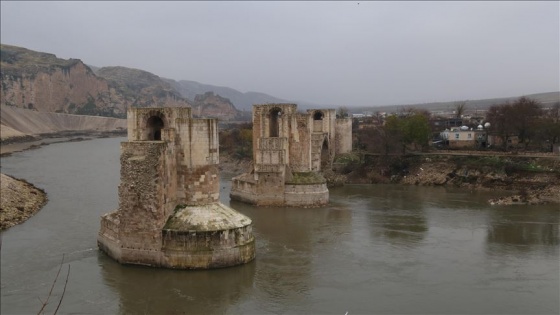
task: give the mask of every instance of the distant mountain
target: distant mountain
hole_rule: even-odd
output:
[[[508,97],[487,99],[471,100],[461,100],[445,102],[420,103],[383,106],[367,107],[354,107],[348,108],[350,112],[354,113],[369,112],[395,112],[402,108],[412,108],[423,109],[434,112],[435,111],[453,111],[458,103],[463,102],[466,104],[467,111],[482,110],[486,110],[491,106],[508,102],[512,102],[522,96],[524,96],[536,100],[541,103],[543,107],[548,107],[557,102],[560,102],[560,92],[549,92],[545,93],[541,93]]]
[[[252,111],[252,104],[275,103],[286,103],[291,102],[262,93],[254,92],[249,92],[243,93],[237,90],[227,87],[217,86],[206,84],[204,84],[194,81],[183,80],[177,81],[170,79],[163,79],[168,82],[184,97],[193,100],[197,94],[203,94],[207,92],[212,92],[222,97],[229,99],[238,110]]]
[[[188,106],[195,105],[198,116],[228,119],[250,116],[253,104],[274,103],[296,103],[300,109],[332,107],[305,102],[281,99],[264,93],[252,92],[243,93],[232,88],[199,83],[195,81],[166,79],[142,70],[122,67],[106,67],[100,68],[86,65],[79,59],[61,59],[52,54],[34,51],[22,47],[0,44],[0,69],[1,89],[0,102],[2,106],[11,106],[43,112],[106,116],[125,118],[127,107]],[[366,111],[394,111],[404,107],[413,107],[426,109],[431,111],[452,110],[458,101],[446,102],[368,107],[350,107],[349,111],[355,113]],[[465,101],[468,110],[477,109],[486,109],[492,105],[514,100],[519,97],[498,98]],[[548,106],[560,100],[560,92],[525,95]],[[241,110],[246,112],[233,115],[233,110]]]
[[[191,105],[189,101],[181,96],[170,84],[158,76],[143,70],[121,67],[104,67],[97,70],[98,76],[107,80],[113,89],[124,98],[120,101],[126,103],[133,107],[153,107],[165,105],[171,107],[188,107]]]

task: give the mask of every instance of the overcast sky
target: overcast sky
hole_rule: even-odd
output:
[[[230,87],[244,92],[258,91],[289,100],[310,102],[323,105],[371,106],[516,96],[560,90],[560,7],[557,1],[532,2],[509,1],[489,2],[484,1],[468,2],[443,1],[431,2],[293,2],[132,2],[27,2],[1,1],[1,43],[54,54],[63,59],[76,58],[95,66],[123,66],[145,70],[162,77]]]

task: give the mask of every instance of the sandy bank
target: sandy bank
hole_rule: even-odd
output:
[[[4,143],[15,138],[52,134],[71,131],[76,132],[82,131],[97,132],[106,132],[124,130],[127,128],[126,119],[121,119],[106,117],[79,115],[74,115],[46,112],[41,112],[8,106],[0,106],[0,123],[1,131],[0,140]]]
[[[12,226],[16,225],[25,221],[32,216],[46,204],[47,200],[46,193],[42,190],[23,180],[19,180],[4,174],[0,174],[0,229],[4,230]]]

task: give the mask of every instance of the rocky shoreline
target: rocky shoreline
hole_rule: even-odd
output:
[[[437,186],[450,186],[473,190],[497,190],[511,192],[510,196],[487,200],[492,205],[531,205],[553,203],[560,203],[560,157],[549,157],[539,158],[522,156],[516,157],[492,155],[480,156],[462,156],[441,154],[443,155],[415,155],[396,157],[373,157],[368,161],[358,158],[349,158],[343,163],[335,163],[333,170],[322,172],[330,188],[350,184],[391,184]],[[237,175],[251,169],[251,160],[241,160],[221,154],[220,159],[220,170]]]
[[[334,172],[327,172],[330,185],[334,186],[346,183],[364,184],[375,183],[394,183],[408,185],[441,186],[452,186],[472,190],[497,190],[513,192],[511,196],[488,200],[491,205],[528,205],[552,203],[560,203],[560,158],[556,157],[537,158],[533,157],[513,157],[492,155],[480,156],[456,156],[455,155],[413,155],[395,158],[377,157],[367,162],[357,163],[351,168],[346,163],[336,168]]]
[[[47,202],[47,195],[42,189],[38,188],[24,180],[14,178],[4,174],[0,174],[0,230],[5,230],[15,225],[22,223],[38,212]]]

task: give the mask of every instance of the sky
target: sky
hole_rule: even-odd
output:
[[[372,106],[451,101],[517,96],[560,90],[560,3],[556,1],[475,1],[469,2],[447,1],[424,2],[336,1],[297,1],[259,2],[207,1],[203,2],[97,1],[89,2],[1,1],[0,38],[2,43],[55,54],[59,58],[75,58],[94,66],[121,66],[145,70],[165,78],[197,81],[201,83],[230,87],[242,92],[253,91],[265,93],[287,100],[339,106]]]

